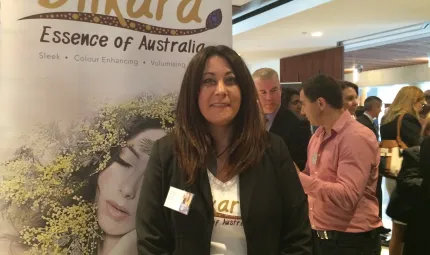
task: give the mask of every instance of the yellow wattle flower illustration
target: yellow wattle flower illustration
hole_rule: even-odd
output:
[[[130,102],[114,106],[104,106],[93,120],[85,120],[66,134],[62,134],[55,125],[48,128],[39,127],[29,140],[29,145],[17,150],[13,159],[0,164],[0,171],[4,174],[0,186],[0,199],[6,205],[2,212],[10,222],[19,229],[20,243],[29,247],[26,254],[30,255],[49,254],[96,254],[98,246],[102,240],[103,234],[97,222],[97,209],[93,200],[84,199],[77,194],[82,193],[89,184],[90,178],[106,168],[112,160],[110,153],[112,148],[123,148],[126,144],[127,130],[130,120],[137,118],[148,118],[160,120],[162,126],[167,132],[174,119],[172,111],[176,101],[176,94],[161,96],[144,95]],[[53,159],[45,163],[47,154]],[[84,175],[84,179],[77,178],[77,174]]]

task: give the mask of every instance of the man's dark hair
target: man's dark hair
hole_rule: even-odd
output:
[[[366,98],[364,102],[364,110],[366,111],[370,111],[375,103],[377,102],[381,104],[384,102],[378,97],[374,96],[370,96]]]
[[[327,103],[331,106],[336,109],[343,109],[343,104],[342,89],[340,83],[332,77],[322,74],[318,75],[313,77],[309,79],[303,84],[302,88],[305,95],[311,102],[315,102],[319,98],[325,99]]]
[[[347,89],[345,88],[350,88],[354,89],[358,96],[359,92],[359,90],[357,85],[351,82],[347,81],[340,80],[340,84],[342,88],[342,90]]]

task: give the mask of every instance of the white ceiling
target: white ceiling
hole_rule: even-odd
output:
[[[235,35],[233,39],[233,46],[249,64],[260,63],[269,60],[305,53],[336,46],[337,42],[420,23],[430,21],[430,0],[331,0],[330,2],[322,1],[320,5],[297,13],[292,12],[290,16],[272,22]],[[319,31],[325,33],[320,37],[311,37],[310,32]],[[296,1],[311,1],[309,0],[295,0],[290,3],[285,4],[284,8]],[[308,35],[302,35],[305,31]],[[257,20],[259,16],[253,18]]]

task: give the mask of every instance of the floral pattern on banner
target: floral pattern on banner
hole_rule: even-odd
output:
[[[50,254],[96,254],[99,245],[103,238],[103,233],[97,222],[97,209],[93,200],[84,198],[81,194],[85,194],[85,190],[91,177],[106,168],[113,159],[110,151],[114,148],[126,146],[127,129],[134,118],[147,118],[160,120],[161,127],[168,132],[174,120],[173,109],[176,99],[175,93],[162,96],[144,95],[130,102],[115,106],[103,106],[94,119],[84,121],[77,125],[73,125],[65,132],[61,132],[57,124],[45,126],[40,125],[31,135],[27,137],[28,145],[17,150],[13,159],[0,164],[0,170],[3,174],[0,184],[0,198],[4,205],[1,212],[19,231],[19,243],[28,246],[27,255]],[[145,141],[145,147],[149,153],[152,146],[151,141]]]

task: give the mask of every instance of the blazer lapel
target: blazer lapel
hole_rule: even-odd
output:
[[[240,200],[241,216],[243,221],[246,222],[247,219],[249,215],[250,206],[252,202],[253,193],[255,186],[256,182],[259,177],[260,170],[261,166],[259,165],[258,165],[240,174],[239,178],[240,182],[239,181],[240,193]]]
[[[281,126],[280,123],[281,119],[282,121],[282,116],[279,115],[282,115],[282,109],[279,109],[274,118],[271,126],[269,130],[269,132],[276,133],[277,133],[279,128]]]
[[[199,186],[198,188],[202,196],[205,203],[205,207],[207,210],[208,215],[210,219],[214,219],[213,199],[210,186],[208,175],[206,171],[207,170],[201,169],[199,181]]]
[[[371,127],[371,130],[376,134],[377,134],[377,130],[373,122],[366,116],[366,118],[369,124],[369,127]]]

